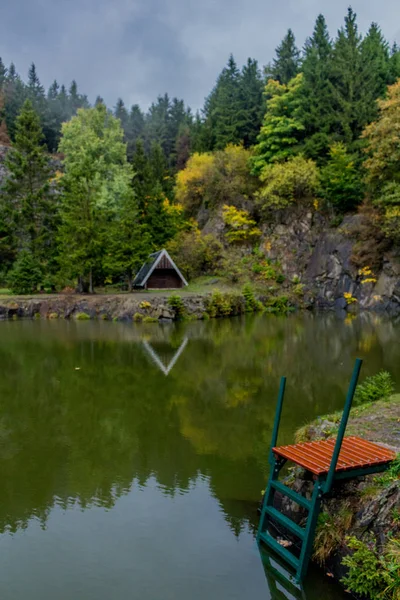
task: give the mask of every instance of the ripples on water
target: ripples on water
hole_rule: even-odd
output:
[[[267,454],[280,375],[289,377],[279,443],[290,443],[295,429],[317,415],[341,408],[355,356],[365,358],[363,377],[385,367],[400,381],[400,323],[368,315],[342,320],[332,315],[315,316],[306,314],[282,318],[264,316],[177,325],[139,325],[96,322],[0,322],[0,464],[3,477],[0,492],[0,592],[2,600],[92,599],[209,600],[269,598],[268,584],[254,537],[257,524],[257,505],[266,480]],[[308,600],[340,597],[337,589],[314,569],[305,587]]]

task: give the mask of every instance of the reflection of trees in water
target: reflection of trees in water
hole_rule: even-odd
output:
[[[383,365],[394,372],[400,363],[400,350],[395,342],[399,326],[365,315],[346,324],[329,315],[322,317],[306,316],[285,318],[267,317],[216,321],[163,328],[152,326],[157,338],[153,344],[163,346],[172,338],[172,348],[178,348],[186,335],[190,342],[167,377],[152,364],[138,340],[140,330],[151,340],[151,328],[101,326],[85,323],[80,325],[24,323],[1,324],[0,358],[2,367],[0,382],[0,458],[3,477],[0,493],[0,530],[16,531],[34,515],[44,523],[54,503],[67,507],[74,503],[112,507],[119,496],[154,475],[165,495],[187,490],[200,474],[209,478],[210,486],[234,532],[238,533],[248,522],[252,528],[256,520],[254,505],[261,490],[280,374],[288,376],[288,392],[283,421],[283,439],[290,439],[294,428],[316,414],[341,407],[353,359],[360,352],[368,357],[364,375],[375,371]]]

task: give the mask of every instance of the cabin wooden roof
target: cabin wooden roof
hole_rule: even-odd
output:
[[[136,276],[133,283],[134,287],[144,287],[147,281],[153,272],[157,267],[160,264],[166,259],[167,259],[173,269],[174,269],[181,279],[184,285],[187,286],[188,284],[180,271],[166,250],[163,249],[154,253],[150,254],[148,258],[139,271]]]

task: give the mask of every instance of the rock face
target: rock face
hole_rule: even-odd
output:
[[[349,233],[359,224],[360,215],[347,215],[338,228],[332,228],[324,218],[317,213],[291,212],[280,214],[280,223],[271,223],[263,228],[263,244],[272,259],[279,261],[288,280],[298,279],[310,294],[314,305],[321,308],[332,308],[347,309],[348,305],[343,294],[348,293],[356,299],[355,305],[362,309],[370,309],[400,313],[400,256],[393,251],[385,253],[382,258],[383,268],[378,272],[374,272],[372,278],[376,281],[368,282],[351,260],[355,240]]]

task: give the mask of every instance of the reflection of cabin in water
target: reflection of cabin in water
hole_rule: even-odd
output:
[[[135,288],[144,289],[176,289],[189,285],[166,250],[164,249],[148,256],[148,260],[145,262],[136,276],[133,284]]]
[[[188,343],[188,338],[185,337],[178,348],[174,348],[172,345],[165,342],[163,343],[155,342],[151,343],[145,339],[143,339],[143,344],[154,364],[158,366],[161,371],[167,376],[174,366]]]

